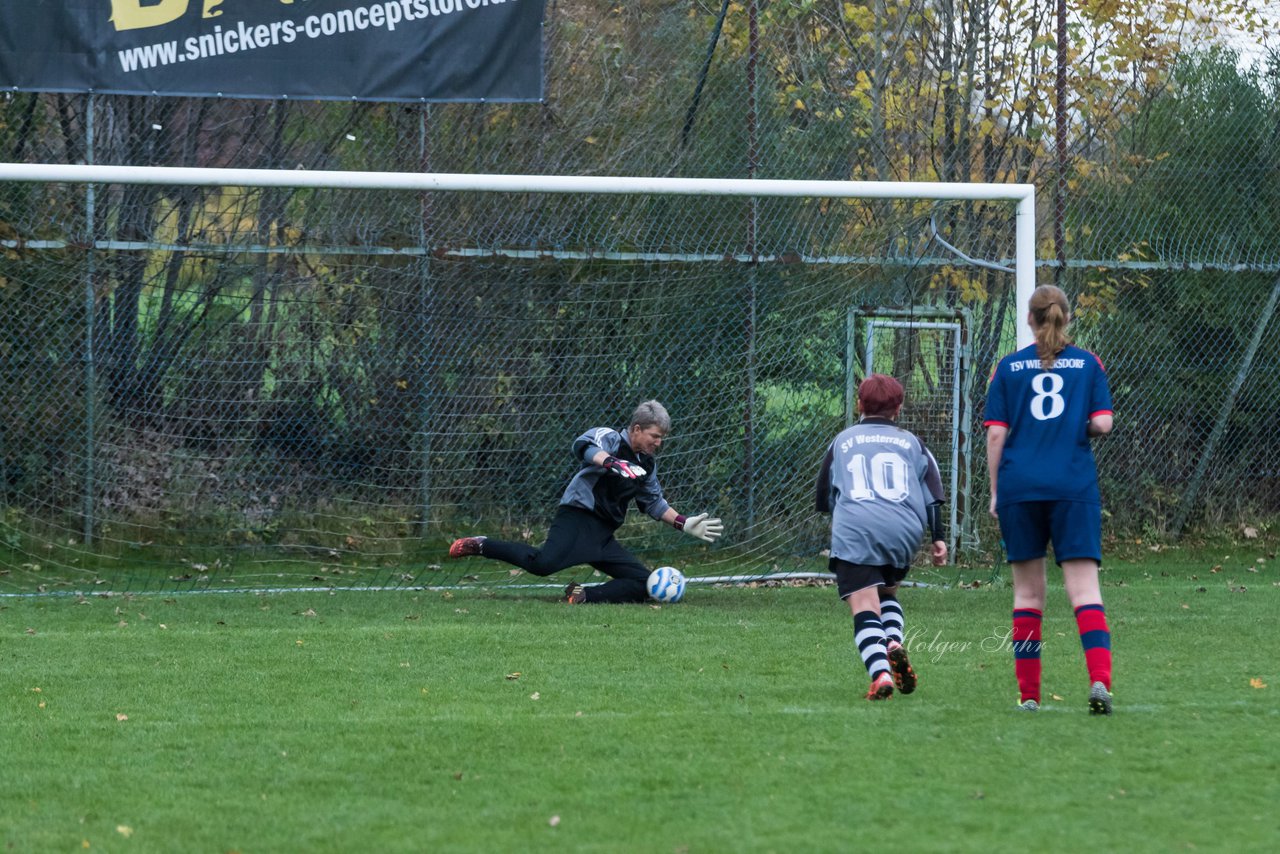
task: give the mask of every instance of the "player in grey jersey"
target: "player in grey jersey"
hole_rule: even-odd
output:
[[[853,618],[856,644],[871,680],[867,700],[890,699],[895,688],[905,695],[914,691],[918,680],[903,645],[903,614],[896,595],[928,528],[932,542],[931,557],[935,567],[946,563],[947,553],[940,510],[945,498],[937,463],[920,438],[896,425],[903,404],[904,390],[894,377],[873,373],[858,385],[859,422],[836,435],[826,454],[817,480],[816,509],[833,517],[829,566],[836,576],[839,596],[848,602]]]
[[[685,517],[669,505],[656,476],[656,455],[671,427],[670,417],[661,403],[652,400],[639,404],[624,431],[603,427],[588,430],[573,442],[573,454],[582,464],[565,490],[543,547],[482,537],[463,537],[451,544],[449,557],[480,556],[504,561],[541,577],[573,565],[588,564],[611,577],[610,582],[589,586],[571,583],[564,596],[571,605],[589,602],[646,602],[646,583],[650,570],[616,540],[614,533],[623,523],[632,500],[646,514],[706,543],[714,542],[723,532],[721,520],[706,513]]]

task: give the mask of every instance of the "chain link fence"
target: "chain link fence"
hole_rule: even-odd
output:
[[[870,364],[909,383],[907,426],[927,436],[953,484],[958,546],[977,561],[996,553],[986,502],[981,420],[986,375],[1014,341],[1011,210],[1001,204],[848,203],[836,200],[657,198],[9,184],[0,188],[0,529],[0,584],[26,585],[51,566],[92,575],[113,568],[144,569],[168,580],[298,558],[419,582],[452,536],[482,532],[538,541],[574,464],[568,445],[586,427],[621,424],[639,399],[663,399],[676,423],[659,472],[669,498],[684,512],[717,511],[729,533],[715,549],[688,556],[727,575],[752,575],[810,560],[824,544],[824,522],[810,511],[817,462],[848,416],[848,387],[867,366],[868,318],[909,322],[881,327]],[[1242,50],[1239,34],[1072,84],[1069,149],[1053,149],[1053,91],[1041,41],[1053,3],[1031,4],[1026,31],[1009,28],[996,2],[971,8],[949,3],[549,4],[545,104],[341,104],[8,93],[0,101],[0,159],[17,162],[479,173],[1032,182],[1040,192],[1040,281],[1058,281],[1075,300],[1077,342],[1102,356],[1112,380],[1119,429],[1098,448],[1109,534],[1161,534],[1273,516],[1279,495],[1277,286],[1277,72],[1260,35]],[[668,530],[633,520],[623,534],[643,554],[668,557],[684,544]],[[954,324],[954,340],[910,327],[911,322]],[[1003,86],[1036,68],[1026,91]]]

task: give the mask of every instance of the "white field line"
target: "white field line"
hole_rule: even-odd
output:
[[[406,585],[327,586],[293,587],[253,587],[241,586],[221,588],[157,589],[131,591],[101,590],[73,590],[39,591],[19,593],[0,593],[0,599],[53,598],[108,598],[128,596],[162,595],[167,596],[225,594],[241,594],[276,595],[293,593],[382,592],[420,592],[482,590],[563,590],[564,584],[511,584],[489,585],[473,583],[445,585]],[[803,572],[799,573],[776,573],[758,576],[707,576],[686,578],[689,584],[721,584],[740,586],[769,581],[812,580],[835,580],[831,573]],[[912,587],[930,587],[926,582],[903,581],[901,585]]]

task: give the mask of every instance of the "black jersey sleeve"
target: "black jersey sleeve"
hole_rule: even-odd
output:
[[[834,459],[834,444],[829,446],[821,465],[816,483],[815,506],[818,513],[832,513],[831,494],[832,481],[831,476],[831,469]]]
[[[921,439],[916,438],[927,461],[927,466],[924,476],[924,483],[930,495],[930,504],[939,504],[947,502],[946,496],[941,477],[940,469],[934,456]]]

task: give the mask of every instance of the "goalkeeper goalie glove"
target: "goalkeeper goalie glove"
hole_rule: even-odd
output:
[[[621,477],[628,479],[636,479],[644,477],[646,473],[645,469],[633,463],[612,456],[608,456],[603,463],[603,467],[612,474]]]
[[[723,526],[720,518],[708,518],[709,513],[703,513],[688,517],[677,515],[674,525],[676,529],[705,542],[712,543],[723,534]]]

